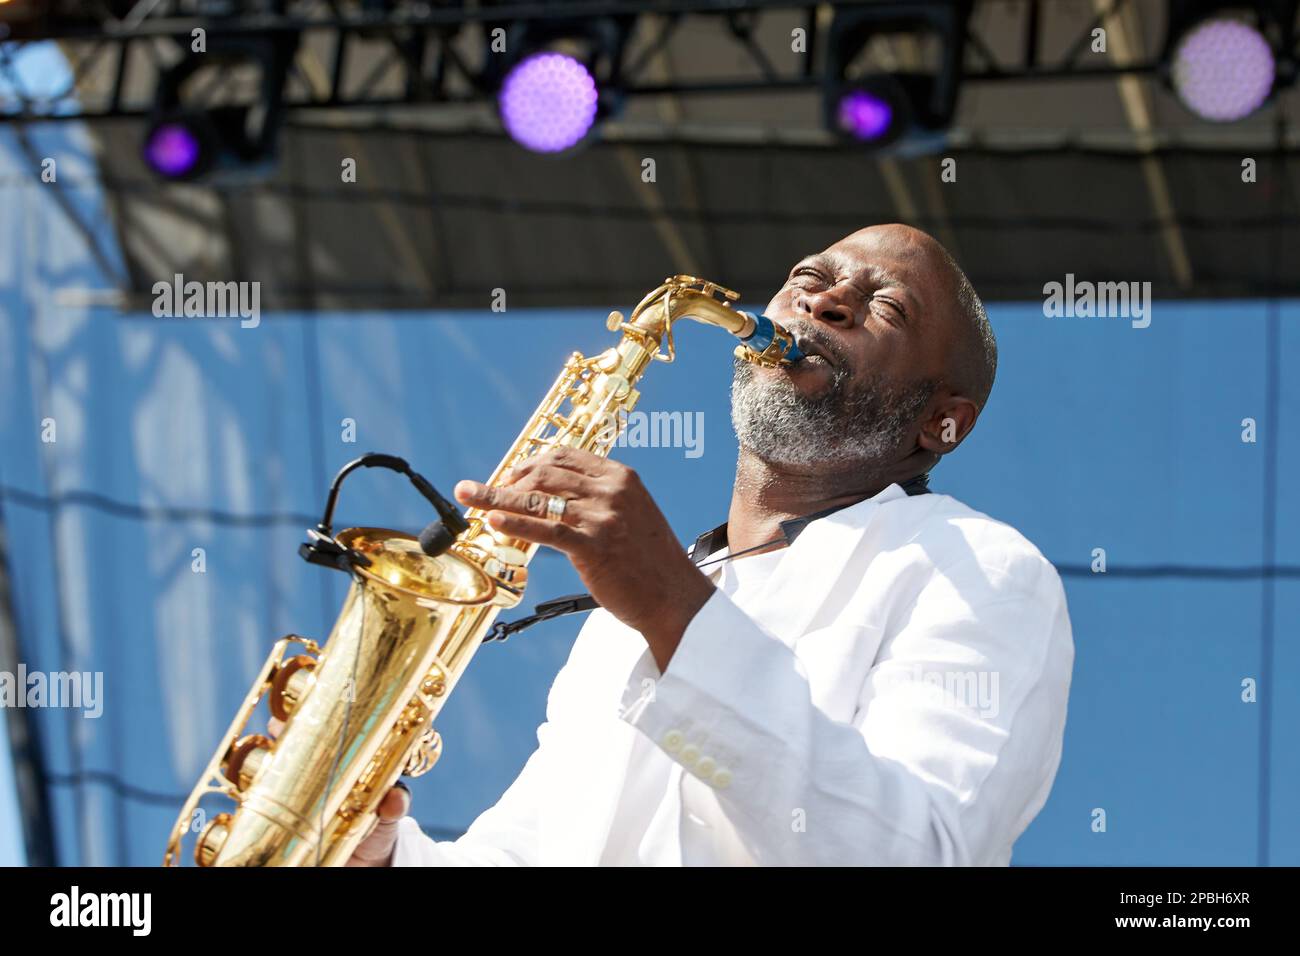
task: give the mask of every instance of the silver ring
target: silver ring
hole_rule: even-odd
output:
[[[562,521],[567,505],[567,500],[560,496],[554,495],[548,496],[546,507],[546,515],[548,519],[556,521]]]

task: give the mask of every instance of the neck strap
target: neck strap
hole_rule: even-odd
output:
[[[688,556],[698,566],[728,561],[740,555],[763,549],[784,541],[787,547],[812,522],[858,502],[839,505],[805,516],[781,522],[781,537],[734,554],[706,562],[709,555],[726,546],[726,523],[698,537]],[[591,610],[600,606],[590,594],[573,594],[550,600],[537,605],[533,614],[513,622],[495,622],[483,639],[483,643],[506,640],[509,636],[542,621]],[[899,484],[910,496],[929,493],[928,474],[922,474]]]
[[[787,520],[779,525],[781,536],[771,541],[747,550],[743,553],[768,547],[783,540],[788,547],[807,526],[816,520],[861,502],[851,502],[846,504],[833,506],[811,514]],[[697,564],[728,545],[727,532],[728,524],[724,523],[698,537],[689,552],[690,559]],[[929,493],[927,472],[898,484],[909,496]]]

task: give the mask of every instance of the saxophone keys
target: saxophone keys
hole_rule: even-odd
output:
[[[756,366],[768,368],[775,368],[781,364],[779,358],[769,358],[766,352],[759,353],[743,345],[737,345],[733,353],[735,357]]]
[[[612,332],[618,331],[625,318],[623,314],[619,311],[611,311],[607,317],[606,324],[607,329]]]
[[[212,865],[220,853],[228,837],[232,818],[231,814],[223,812],[217,815],[204,829],[195,843],[194,858],[196,864],[201,867],[208,867]]]
[[[522,549],[506,544],[499,544],[494,547],[494,556],[503,564],[508,566],[515,565],[521,565],[525,563],[527,559],[527,555]]]
[[[308,655],[297,655],[279,666],[272,678],[268,703],[273,716],[282,721],[286,721],[311,687],[314,680],[312,672],[316,665],[316,660]]]
[[[436,667],[423,680],[420,687],[421,693],[436,698],[443,696],[446,692],[446,682],[445,673],[440,667]]]
[[[240,791],[246,791],[271,754],[273,746],[272,742],[266,735],[254,734],[245,737],[236,742],[222,764],[222,775]]]
[[[442,738],[434,729],[430,728],[421,739],[419,746],[409,757],[404,772],[406,776],[414,778],[427,773],[436,764],[442,753]]]
[[[427,732],[422,730],[431,718],[431,714],[426,704],[421,700],[420,696],[416,696],[410,701],[397,722],[396,729],[404,734],[414,731]]]

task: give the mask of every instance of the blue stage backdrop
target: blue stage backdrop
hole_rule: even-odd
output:
[[[401,454],[448,492],[457,478],[486,476],[572,350],[598,351],[612,341],[597,310],[264,316],[256,329],[235,320],[162,319],[92,306],[59,290],[105,287],[82,235],[5,144],[0,235],[0,498],[18,634],[28,670],[102,672],[102,717],[51,708],[24,713],[39,732],[59,863],[156,864],[170,823],[273,640],[289,631],[324,637],[343,598],[343,577],[302,563],[295,550],[339,465],[368,449]],[[1294,622],[1300,617],[1300,507],[1279,480],[1300,464],[1300,430],[1282,424],[1300,417],[1300,304],[1248,302],[1156,302],[1149,329],[1119,319],[1045,318],[1040,303],[991,305],[1002,361],[991,402],[970,441],[934,472],[933,487],[1019,528],[1061,569],[1069,595],[1077,654],[1063,762],[1049,803],[1016,848],[1016,864],[1300,864],[1300,827],[1288,798],[1300,789],[1300,658]],[[433,833],[456,835],[499,796],[531,753],[549,686],[581,623],[567,618],[482,651],[443,715],[444,760],[415,786],[415,813]],[[736,451],[727,413],[732,341],[715,329],[681,328],[677,364],[653,366],[643,384],[643,410],[682,413],[684,447],[627,447],[617,454],[639,470],[684,542],[724,518]],[[396,475],[363,472],[348,484],[339,519],[417,530],[429,519],[421,499]],[[39,130],[39,147],[60,157],[65,191],[109,250],[113,236],[84,146],[71,126]],[[535,563],[528,604],[580,588],[564,559],[544,552]],[[0,834],[13,833],[12,792],[0,796]],[[758,308],[783,277],[772,275],[772,288],[742,290]],[[1257,441],[1243,441],[1244,419],[1256,422]],[[1096,550],[1104,548],[1106,573],[1093,573]]]

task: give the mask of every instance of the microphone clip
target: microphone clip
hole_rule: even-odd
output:
[[[298,552],[303,559],[310,563],[350,573],[355,567],[369,567],[372,563],[371,559],[355,549],[345,548],[330,534],[330,530],[319,524],[316,529],[308,529],[307,534],[309,540],[299,545]]]

